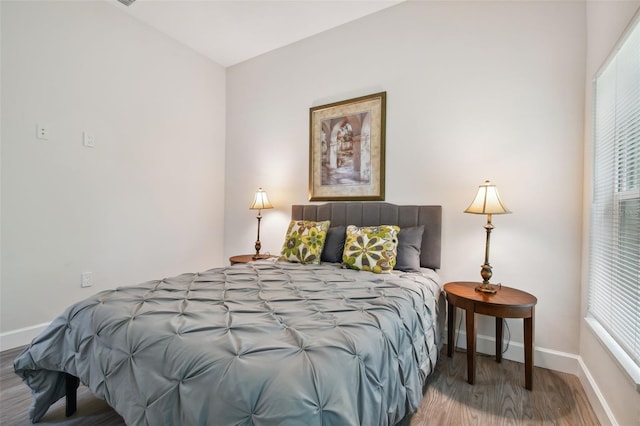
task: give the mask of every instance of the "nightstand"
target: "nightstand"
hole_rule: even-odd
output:
[[[233,265],[239,263],[247,263],[253,261],[264,259],[272,258],[276,256],[262,254],[256,257],[255,255],[251,254],[245,254],[243,255],[236,255],[229,258],[230,264]]]
[[[472,385],[475,380],[475,366],[476,336],[475,313],[496,317],[496,362],[502,362],[502,332],[504,318],[524,318],[524,344],[525,388],[531,390],[532,386],[533,364],[534,315],[537,298],[530,294],[520,290],[508,287],[502,285],[495,294],[479,292],[474,289],[480,283],[472,282],[451,282],[444,285],[448,306],[448,339],[447,356],[452,357],[455,344],[455,322],[456,306],[466,310],[466,317],[467,361],[468,381]]]

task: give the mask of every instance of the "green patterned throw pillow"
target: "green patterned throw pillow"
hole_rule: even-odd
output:
[[[359,228],[350,224],[347,228],[345,245],[343,255],[343,264],[349,268],[358,270],[369,271],[376,273],[391,273],[395,265],[398,241],[398,233],[400,229],[398,226],[386,225]]]
[[[316,222],[312,221],[292,220],[289,225],[279,260],[283,260],[293,262],[319,264],[321,259],[321,255],[325,242],[330,221],[326,221]]]

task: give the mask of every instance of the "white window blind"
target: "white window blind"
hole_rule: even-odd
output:
[[[591,209],[589,302],[589,312],[632,359],[640,367],[640,26],[637,22],[610,60],[595,79],[594,102],[594,154],[593,197]]]

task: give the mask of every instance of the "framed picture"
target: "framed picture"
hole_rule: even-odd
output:
[[[314,201],[341,200],[384,200],[386,92],[375,94],[310,108],[310,148],[309,171],[309,200]]]

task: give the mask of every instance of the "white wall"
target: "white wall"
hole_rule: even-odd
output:
[[[292,204],[308,202],[308,111],[311,106],[387,90],[387,201],[400,204],[441,204],[444,208],[442,280],[478,280],[484,245],[483,217],[462,214],[483,179],[493,179],[513,215],[495,217],[491,256],[495,280],[537,295],[536,364],[558,368],[557,359],[581,355],[595,383],[605,395],[612,412],[604,413],[622,424],[637,424],[638,395],[582,323],[585,295],[580,276],[583,208],[583,156],[589,178],[589,120],[584,123],[584,84],[587,80],[587,119],[590,111],[590,79],[636,9],[639,2],[408,2],[230,68],[226,71],[102,2],[14,2],[0,1],[1,29],[2,152],[0,334],[3,343],[16,330],[50,320],[72,302],[105,288],[221,265],[229,255],[252,252],[256,226],[255,213],[247,209],[258,186],[264,186],[276,209],[263,212],[262,251],[279,252]],[[49,142],[35,139],[35,123],[46,123],[52,132]],[[93,271],[95,287],[80,290],[80,272]],[[81,147],[82,130],[96,134],[97,148]],[[510,321],[514,346],[522,341],[520,321]],[[492,337],[491,322],[484,321],[479,332]]]
[[[582,297],[581,319],[586,316],[588,289],[588,237],[591,194],[592,135],[593,77],[611,53],[625,29],[639,9],[640,1],[609,1],[595,2],[591,1],[587,3],[587,42],[585,98],[585,153],[584,162],[585,166],[584,185],[584,227]],[[579,376],[588,390],[592,384],[606,402],[605,407],[608,409],[598,413],[604,424],[610,421],[622,425],[640,425],[640,396],[629,378],[594,334],[591,328],[582,319],[580,330],[580,354],[589,374]],[[598,395],[591,395],[592,399]]]
[[[225,69],[102,2],[2,2],[1,40],[2,140],[2,242],[1,327],[3,342],[11,339],[14,331],[49,321],[62,312],[65,307],[100,290],[218,266],[222,264],[225,133]],[[94,287],[80,289],[80,276],[83,271],[93,271]],[[50,126],[50,140],[36,139],[36,122]],[[82,132],[86,130],[96,135],[96,148],[82,147]]]
[[[536,330],[537,365],[547,365],[546,355],[579,353],[580,272],[585,42],[585,3],[571,2],[407,2],[227,69],[227,154],[225,256],[251,252],[257,220],[248,208],[256,188],[263,185],[276,209],[265,211],[261,233],[264,251],[279,253],[292,204],[308,202],[309,107],[381,91],[387,91],[386,201],[399,204],[442,204],[444,211],[442,278],[446,280],[478,280],[484,254],[485,218],[462,213],[474,196],[478,185],[488,178],[497,184],[503,199],[514,214],[494,217],[491,259],[496,281],[537,295]],[[513,343],[522,342],[522,320],[509,320]],[[478,333],[493,336],[492,321],[485,319]]]

